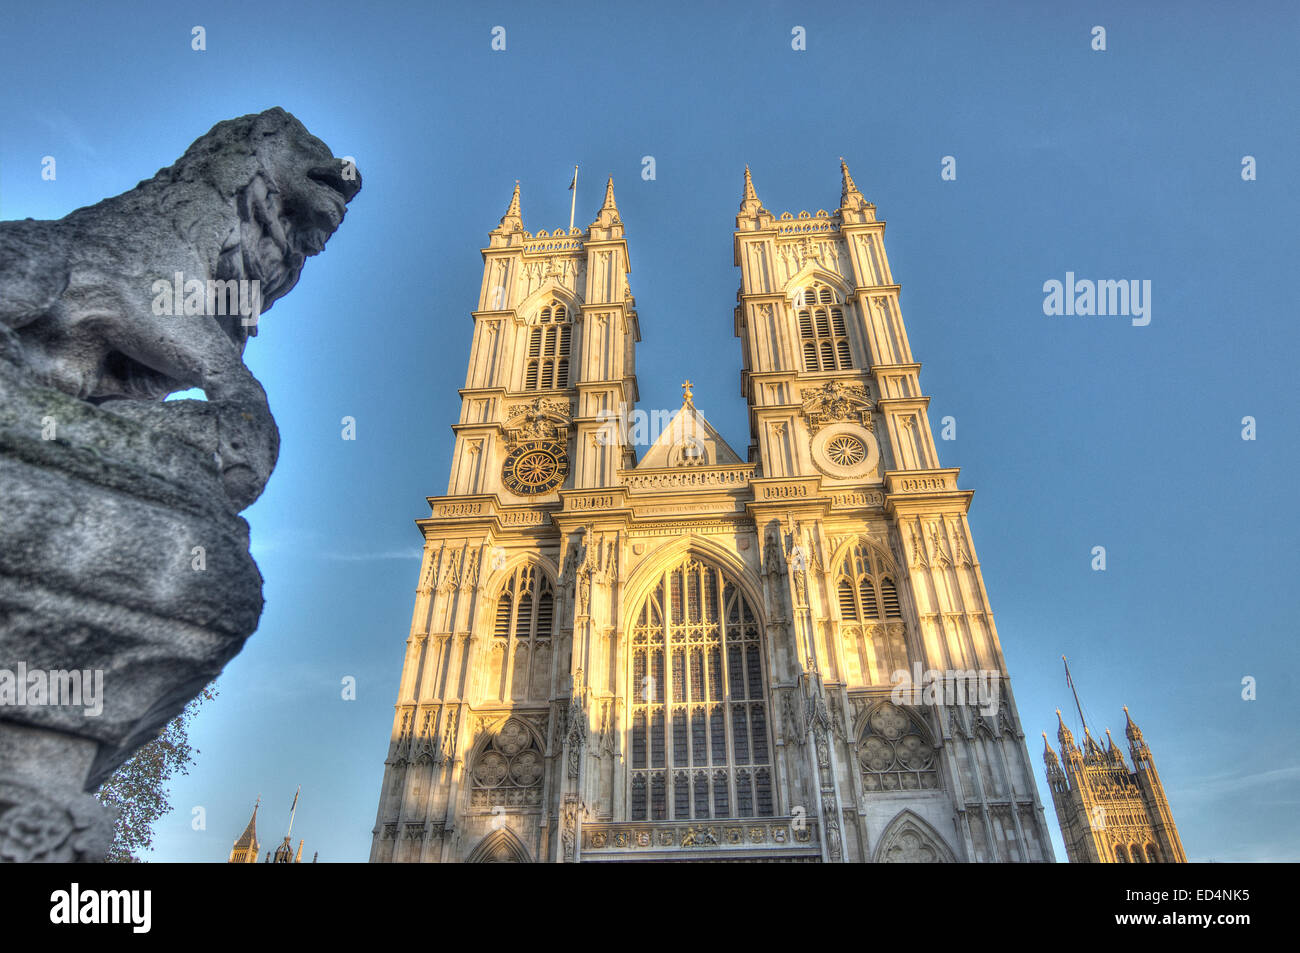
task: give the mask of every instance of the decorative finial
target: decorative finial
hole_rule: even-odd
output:
[[[693,398],[692,383],[689,379],[685,379],[682,385],[683,389],[683,405],[693,407]]]

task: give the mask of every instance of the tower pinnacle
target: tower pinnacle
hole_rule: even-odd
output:
[[[1058,717],[1058,740],[1062,747],[1063,751],[1067,752],[1075,747],[1071,731],[1064,723],[1060,709],[1055,710]]]
[[[744,175],[744,186],[742,200],[739,211],[739,215],[746,216],[765,212],[754,188],[752,176],[749,168],[746,164]]]
[[[856,211],[872,207],[859,190],[854,181],[844,158],[840,157],[841,172],[842,178],[841,211],[847,209]]]
[[[1129,713],[1127,706],[1122,706],[1126,717],[1126,726],[1125,733],[1131,744],[1138,745],[1143,744],[1143,736],[1141,731],[1138,726],[1134,723]]]
[[[505,232],[520,230],[523,228],[520,201],[520,187],[519,180],[516,180],[512,196],[508,207],[498,226],[498,231]]]
[[[594,240],[614,240],[623,238],[623,227],[615,199],[612,176],[607,181],[603,204],[597,214],[596,218],[590,225],[591,233],[590,237]]]

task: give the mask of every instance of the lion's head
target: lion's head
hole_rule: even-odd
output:
[[[190,146],[178,161],[146,184],[162,186],[163,208],[181,233],[198,244],[215,242],[218,253],[213,279],[259,279],[263,312],[295,286],[306,258],[318,254],[343,220],[347,205],[361,188],[361,176],[352,163],[335,157],[328,147],[285,110],[279,107],[219,123]],[[233,215],[219,218],[212,216],[213,190]],[[230,143],[240,144],[233,152]]]

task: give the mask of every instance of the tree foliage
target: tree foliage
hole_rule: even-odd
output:
[[[167,797],[167,784],[175,774],[186,775],[199,750],[191,747],[188,740],[188,728],[203,702],[216,698],[217,692],[210,684],[184,708],[161,732],[158,737],[142,746],[133,756],[117,768],[96,794],[103,804],[120,809],[113,841],[105,860],[118,863],[142,863],[139,854],[153,850],[154,823],[173,809]]]

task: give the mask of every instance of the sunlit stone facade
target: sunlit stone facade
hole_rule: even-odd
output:
[[[596,220],[585,230],[524,231],[518,189],[487,247],[448,491],[419,523],[426,542],[370,856],[376,862],[699,860],[847,862],[1051,861],[1052,852],[967,519],[971,491],[957,488],[957,470],[941,468],[876,214],[843,166],[839,209],[776,217],[761,206],[747,169],[733,244],[741,283],[733,321],[743,354],[742,388],[750,409],[751,441],[742,459],[697,410],[690,386],[667,426],[625,416],[636,405],[635,346],[640,336],[627,245],[611,182]],[[983,707],[946,696],[890,698],[897,670],[988,673],[998,699]]]

